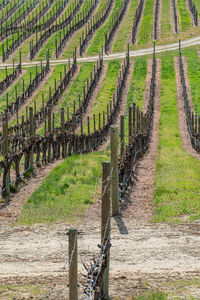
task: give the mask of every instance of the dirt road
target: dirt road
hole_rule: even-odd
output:
[[[177,43],[174,43],[160,46],[156,46],[156,53],[160,53],[168,51],[172,51],[177,50],[179,46],[177,41]],[[151,48],[139,49],[140,50],[130,51],[130,57],[136,57],[141,56],[150,55],[154,52],[152,46]],[[182,49],[188,47],[194,46],[200,44],[200,36],[185,40],[181,42],[181,47]],[[118,53],[106,55],[104,53],[104,60],[106,61],[125,58],[126,54],[125,52],[123,53]],[[68,63],[68,59],[51,59],[50,62],[51,66],[59,65],[62,64],[66,64]],[[93,56],[91,57],[86,57],[78,58],[77,61],[81,63],[82,62],[95,62],[98,58],[98,56]],[[39,65],[40,67],[41,61],[32,61],[30,62],[23,62],[22,65],[23,68]],[[4,69],[6,65],[8,68],[12,68],[13,66],[12,64],[2,63],[0,65],[0,69]]]

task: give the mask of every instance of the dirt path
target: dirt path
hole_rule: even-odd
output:
[[[177,226],[173,226],[165,224],[150,224],[127,216],[124,218],[119,217],[112,220],[112,224],[110,280],[110,295],[114,297],[118,296],[120,300],[125,299],[132,294],[135,295],[151,289],[170,289],[170,284],[168,287],[164,284],[173,280],[188,279],[199,276],[200,264],[199,256],[200,238],[199,234],[200,226],[199,222]],[[70,227],[65,224],[58,224],[50,229],[42,225],[38,225],[31,227],[12,227],[2,224],[0,231],[1,265],[0,274],[0,285],[11,283],[19,285],[29,284],[35,286],[39,284],[46,293],[55,281],[56,287],[51,299],[55,299],[58,290],[62,285],[64,281],[68,283],[67,270],[61,269],[67,260],[68,240],[66,233]],[[99,250],[97,245],[100,241],[100,223],[98,219],[92,221],[87,219],[82,226],[75,225],[75,227],[83,230],[83,234],[79,236],[78,244],[79,254],[79,274],[84,271],[81,261],[91,261],[95,253],[97,254]],[[68,291],[67,284],[65,284],[62,296],[58,299],[67,299]],[[192,293],[194,296],[198,291],[198,287]],[[80,274],[79,280],[83,282],[83,278]],[[82,291],[82,286],[80,286],[80,294]],[[188,292],[183,290],[184,293]]]
[[[154,115],[152,133],[151,140],[148,151],[141,160],[137,162],[135,174],[136,178],[134,186],[130,190],[128,199],[125,202],[125,209],[123,212],[123,216],[131,216],[140,220],[150,220],[152,217],[152,210],[154,187],[154,176],[156,168],[156,161],[158,150],[159,131],[160,109],[160,94],[161,84],[160,79],[161,65],[161,61],[157,58],[156,83],[156,93],[154,109]],[[145,100],[143,106],[143,111],[145,112],[147,108],[150,90],[150,86],[152,66],[152,62],[151,58],[148,62],[148,65],[146,83]]]
[[[175,57],[174,60],[175,71],[176,77],[177,97],[178,116],[179,124],[179,128],[181,136],[183,148],[194,157],[198,159],[200,159],[200,154],[198,154],[192,146],[189,134],[187,127],[186,118],[184,107],[184,101],[182,95],[182,87],[180,78],[179,67],[178,57]],[[188,76],[187,71],[186,61],[187,60],[183,59],[184,70],[185,74],[185,79],[188,96],[190,103],[192,103]]]
[[[173,43],[156,47],[156,53],[160,53],[170,51],[178,50],[180,45],[176,42],[177,43]],[[141,56],[152,55],[153,53],[153,47],[149,47],[151,48],[137,49],[139,50],[130,51],[130,57],[136,57]],[[185,40],[184,39],[181,43],[181,47],[182,49],[200,44],[200,36],[199,36]],[[126,57],[126,52],[121,52],[123,53],[118,53],[106,55],[104,57],[104,61],[106,61],[120,59],[120,60]],[[77,58],[77,62],[79,63],[90,62],[95,62],[98,58],[98,56],[90,56],[92,57],[87,57]],[[53,66],[68,63],[68,59],[51,59],[50,61],[50,65]],[[25,68],[32,66],[39,65],[40,67],[41,61],[40,61],[35,60],[30,62],[26,61],[22,62],[22,67]],[[0,69],[5,69],[5,65],[9,68],[13,68],[11,63],[1,63],[0,65]]]

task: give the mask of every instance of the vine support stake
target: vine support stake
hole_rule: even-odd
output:
[[[3,152],[4,158],[7,155],[8,151],[8,121],[6,116],[4,116],[3,121]],[[10,193],[10,170],[8,167],[8,171],[6,173],[5,180],[5,184],[3,184],[3,191],[2,193],[4,198],[5,196],[8,200]]]
[[[123,156],[124,152],[124,115],[121,115],[120,118],[120,132],[121,146],[121,150],[120,148],[121,152],[121,157]]]
[[[103,162],[102,165],[103,172],[102,177],[102,195],[101,216],[101,244],[106,240],[110,240],[111,227],[110,220],[110,178],[109,180],[111,168],[111,163],[109,162]],[[103,294],[104,294],[106,298],[108,298],[109,290],[109,265],[110,255],[110,251],[108,248],[107,257],[106,268],[103,275]]]
[[[77,235],[78,233],[76,229],[70,229],[69,232],[69,300],[78,300],[78,272],[77,253],[78,255],[77,246]]]
[[[111,177],[111,186],[112,206],[112,216],[120,214],[119,199],[119,187],[118,168],[118,127],[117,125],[113,125],[111,126],[110,135],[111,155],[111,168],[112,172]]]
[[[29,112],[30,128],[30,137],[33,138],[34,129],[33,126],[34,128],[33,120],[34,122],[33,117],[33,107],[30,107]],[[29,168],[33,168],[33,145],[31,149],[30,159],[30,163]]]

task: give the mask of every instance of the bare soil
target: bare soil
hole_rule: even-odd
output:
[[[158,150],[159,131],[160,109],[160,94],[161,84],[160,80],[161,68],[161,61],[157,58],[156,83],[156,87],[154,107],[154,112],[152,132],[149,148],[147,152],[142,159],[138,161],[134,174],[134,185],[130,190],[128,199],[125,202],[125,209],[123,212],[123,216],[128,216],[130,215],[134,218],[141,220],[146,220],[150,221],[152,217],[153,194],[154,192],[154,176],[156,168],[156,161]],[[150,58],[148,61],[148,66],[146,83],[145,100],[143,106],[143,111],[146,112],[147,107],[149,98],[150,90],[150,86],[152,66],[152,61]]]
[[[189,133],[187,128],[186,117],[184,107],[184,102],[182,94],[182,87],[180,78],[179,67],[178,57],[174,57],[174,62],[176,77],[177,97],[178,116],[179,124],[179,128],[181,136],[183,148],[194,157],[198,159],[200,159],[200,154],[198,154],[192,146]],[[187,70],[186,62],[185,58],[183,61],[184,67],[186,87],[187,88],[188,98],[191,104],[192,104],[189,81]],[[193,107],[192,105],[190,106]]]

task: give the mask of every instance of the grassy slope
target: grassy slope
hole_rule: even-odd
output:
[[[198,13],[198,17],[200,14],[200,4],[199,0],[193,0],[194,3]]]
[[[95,190],[96,178],[101,166],[101,162],[108,159],[109,152],[96,152],[90,154],[70,157],[66,158],[65,162],[60,165],[49,174],[42,185],[32,194],[28,201],[28,203],[24,208],[19,220],[20,223],[29,224],[40,222],[72,221],[74,217],[80,216],[85,210],[88,204],[92,202],[92,197]],[[93,111],[102,111],[102,107],[105,107],[111,98],[116,86],[116,82],[120,67],[120,62],[110,63],[109,64],[107,73],[101,90],[97,97],[96,106]]]
[[[76,217],[81,217],[89,204],[93,203],[93,198],[95,194],[95,188],[98,187],[101,175],[101,163],[106,160],[108,160],[108,152],[102,152],[100,153],[94,153],[69,157],[49,174],[41,185],[30,197],[27,204],[23,208],[22,212],[19,218],[18,222],[24,224],[32,224],[40,222],[48,223],[65,221],[66,222],[71,222]]]
[[[120,69],[120,62],[118,61],[108,62],[108,67],[107,69],[106,76],[103,81],[101,89],[98,94],[95,100],[94,107],[90,115],[91,119],[92,122],[93,118],[93,114],[98,115],[99,113],[103,113],[104,110],[107,117],[107,111],[106,109],[111,100],[116,87],[116,84]],[[93,132],[93,127],[91,123],[90,128],[91,126],[91,132]],[[101,117],[101,126],[103,123],[103,117]],[[85,131],[86,133],[87,131],[87,126],[84,127]]]
[[[80,39],[81,35],[82,37],[82,32],[85,31],[85,26],[83,27],[73,36],[71,40],[67,46],[66,50],[65,51],[62,55],[63,59],[64,58],[72,57],[75,46],[77,48],[79,47]],[[107,2],[107,0],[101,0],[100,4],[99,5],[95,15],[100,12],[101,12],[103,7],[104,7]]]
[[[45,56],[46,51],[49,49],[50,58],[52,56],[55,50],[55,40],[57,39],[59,44],[60,34],[61,31],[61,40],[63,36],[63,30],[57,32],[49,38],[47,42],[42,49],[39,54],[38,57],[40,59],[44,58]],[[89,10],[88,8],[90,1],[91,0],[85,0],[78,13],[79,14],[85,10],[87,11]],[[72,52],[72,54],[74,50],[73,48]],[[68,8],[67,11],[69,10]],[[76,32],[75,35],[76,37]]]
[[[143,105],[145,88],[146,86],[147,63],[147,58],[140,58],[136,60],[134,64],[134,68],[130,85],[129,91],[127,97],[127,103],[125,117],[125,126],[126,137],[125,139],[127,143],[128,141],[128,107],[134,103],[139,106],[140,109],[142,109]]]
[[[190,81],[191,93],[192,99],[194,106],[194,108],[197,114],[200,114],[200,103],[199,99],[200,91],[200,75],[199,77],[200,71],[200,60],[197,53],[196,49],[194,50],[187,50],[182,53],[187,57],[188,70],[188,74]]]
[[[200,217],[200,205],[199,201],[200,195],[200,175],[199,170],[200,166],[200,162],[187,153],[183,150],[178,125],[178,118],[176,98],[176,94],[175,75],[173,63],[173,56],[162,58],[162,78],[161,101],[161,114],[159,140],[159,151],[156,165],[154,202],[154,221],[159,222],[172,222],[180,219],[178,218],[185,214],[189,214],[191,220]]]
[[[145,5],[143,18],[141,24],[138,39],[138,44],[142,44],[145,43],[152,38],[152,29],[154,16],[153,18],[154,2],[154,0],[148,0]]]
[[[8,100],[9,104],[13,103],[15,100],[15,87],[17,87],[17,94],[20,95],[23,93],[23,78],[24,80],[25,86],[25,90],[28,86],[30,81],[30,72],[33,80],[34,76],[35,78],[36,71],[35,67],[31,67],[33,68],[29,68],[20,80],[15,83],[8,91],[7,93],[0,97],[0,112],[2,112],[5,108],[6,110],[7,102],[7,94],[8,92]]]
[[[168,39],[172,37],[172,30],[170,22],[170,2],[167,0],[162,0],[162,4],[161,17],[161,39],[166,37],[167,35]]]
[[[128,12],[126,16],[121,24],[120,29],[118,33],[118,35],[112,49],[112,52],[122,52],[126,50],[128,41],[132,31],[132,26],[135,15],[135,12],[138,5],[138,0],[131,0],[131,4]]]
[[[93,39],[87,51],[87,55],[89,56],[91,55],[98,54],[101,48],[104,44],[105,40],[105,35],[108,30],[109,30],[110,26],[112,23],[112,19],[115,15],[116,13],[121,7],[123,3],[123,1],[121,0],[116,0],[113,8],[112,13],[109,17],[106,23],[98,30]]]
[[[184,0],[180,0],[176,1],[178,2],[178,8],[179,16],[181,31],[184,31],[188,29],[188,28],[192,26],[190,17],[188,11],[186,7],[186,1]]]
[[[81,65],[80,71],[78,75],[71,85],[64,94],[62,103],[59,108],[60,108],[55,114],[55,126],[60,126],[60,109],[63,108],[67,111],[67,107],[69,107],[70,118],[71,118],[73,111],[73,107],[74,100],[76,104],[76,108],[78,107],[79,103],[79,93],[81,96],[81,100],[83,99],[82,94],[83,96],[83,86],[87,84],[87,78],[90,77],[90,73],[93,68],[94,64],[95,63],[86,63]],[[39,133],[43,133],[44,132],[44,128],[43,126],[39,132]]]

